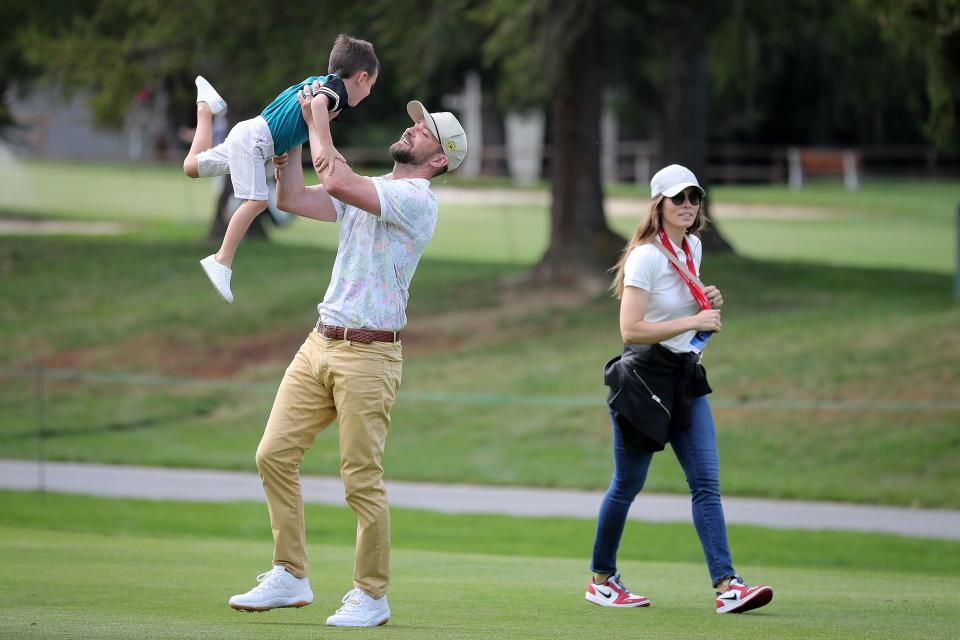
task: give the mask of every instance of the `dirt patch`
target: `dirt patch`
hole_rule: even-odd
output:
[[[38,360],[22,363],[26,367],[39,365],[53,369],[72,369],[92,371],[124,371],[163,376],[208,379],[231,379],[246,370],[289,363],[310,330],[298,328],[281,331],[275,330],[233,338],[212,344],[195,344],[196,335],[181,339],[165,334],[141,335],[115,344],[67,349]],[[564,289],[560,290],[505,287],[496,306],[412,318],[402,335],[404,355],[408,357],[503,340],[506,334],[513,338],[533,337],[562,312],[582,305],[590,299],[590,294]]]
[[[72,348],[27,364],[31,366],[41,365],[50,368],[101,371],[121,371],[140,372],[146,368],[151,375],[213,379],[232,378],[245,369],[276,363],[289,362],[306,336],[306,331],[274,331],[240,337],[223,344],[198,345],[157,334],[140,336],[107,346]]]
[[[555,289],[506,286],[501,291],[498,304],[480,309],[457,311],[411,319],[403,333],[404,355],[430,353],[473,344],[481,344],[495,339],[502,340],[506,331],[512,338],[534,334],[542,329],[543,322],[557,316],[557,312],[569,310],[582,305],[592,298],[593,293],[572,289]]]
[[[23,218],[0,218],[0,236],[30,235],[115,235],[123,233],[126,229],[122,224],[110,222],[94,222]]]

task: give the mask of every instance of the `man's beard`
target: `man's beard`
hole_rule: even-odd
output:
[[[390,147],[390,157],[398,164],[419,164],[418,159],[404,142],[400,141],[401,142],[394,142]]]

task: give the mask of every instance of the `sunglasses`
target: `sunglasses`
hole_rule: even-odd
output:
[[[704,198],[703,194],[698,190],[694,189],[687,192],[682,192],[670,197],[672,203],[677,206],[682,206],[687,198],[692,206],[696,206],[700,205]]]

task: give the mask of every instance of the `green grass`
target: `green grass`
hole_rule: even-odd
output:
[[[333,255],[314,248],[251,243],[237,269],[237,304],[218,305],[194,264],[205,248],[191,242],[102,239],[25,238],[0,241],[0,264],[9,265],[0,296],[19,302],[0,311],[0,363],[23,364],[45,355],[49,366],[261,384],[256,389],[52,380],[45,385],[45,454],[53,459],[253,470],[253,455],[280,375],[314,319],[313,302],[322,296]],[[728,302],[724,332],[713,341],[706,360],[715,394],[725,493],[944,507],[960,507],[959,410],[823,411],[729,408],[737,402],[819,400],[960,402],[955,363],[960,359],[960,308],[949,298],[950,279],[942,275],[755,261],[730,257],[714,259],[709,265]],[[410,296],[411,340],[385,462],[391,478],[602,489],[610,476],[609,427],[603,408],[602,364],[618,350],[615,302],[602,296],[570,310],[535,304],[516,317],[493,319],[473,338],[437,323],[430,334],[415,329],[449,311],[482,310],[499,305],[499,278],[523,267],[425,258]],[[33,380],[21,378],[0,384],[0,456],[33,457],[37,451]],[[655,460],[647,489],[683,493],[687,485],[669,452]],[[323,434],[302,465],[307,473],[336,474],[338,459],[334,434]]]
[[[725,493],[960,508],[960,382],[960,307],[952,299],[950,213],[959,190],[955,182],[869,182],[855,195],[826,183],[795,193],[779,187],[717,188],[716,200],[824,206],[836,212],[823,220],[729,220],[723,223],[743,257],[706,256],[703,273],[726,293],[725,331],[712,342],[705,361],[714,387]],[[0,191],[0,212],[127,221],[126,234],[110,237],[0,237],[0,301],[0,344],[0,366],[28,365],[240,383],[236,386],[47,379],[44,389],[44,453],[55,459],[253,470],[253,455],[281,373],[315,319],[314,306],[327,287],[337,226],[300,222],[275,234],[276,243],[245,242],[236,264],[236,305],[220,305],[195,264],[212,246],[201,241],[214,191],[208,181],[187,181],[175,167],[24,162],[6,168],[14,183]],[[397,479],[602,488],[610,475],[609,426],[603,409],[602,364],[619,350],[616,303],[603,295],[570,308],[545,300],[504,302],[501,280],[524,271],[546,246],[547,222],[542,206],[447,207],[412,287],[403,382],[386,457],[387,472]],[[0,456],[33,457],[37,453],[34,379],[0,378]],[[670,452],[656,457],[647,489],[683,493],[687,486]],[[327,432],[304,461],[304,472],[334,474],[338,464],[335,436]],[[860,403],[845,411],[795,408],[816,400]],[[906,403],[900,409],[872,410],[879,401]],[[618,217],[613,222],[626,233],[634,221]],[[767,403],[767,408],[736,408],[738,402]]]
[[[206,226],[217,194],[212,180],[191,180],[185,177],[179,167],[171,165],[108,164],[83,162],[53,162],[17,160],[0,156],[0,167],[4,174],[4,187],[0,202],[0,208],[8,213],[117,221],[137,226],[146,222],[173,222]]]
[[[0,606],[5,638],[92,637],[138,638],[193,637],[227,638],[266,634],[279,638],[391,635],[402,638],[576,638],[585,635],[612,636],[635,631],[652,638],[705,638],[732,635],[745,638],[948,638],[952,632],[960,572],[958,543],[913,540],[881,535],[776,531],[747,527],[730,528],[739,571],[774,585],[777,597],[769,607],[745,616],[715,616],[708,580],[691,526],[629,523],[623,543],[619,566],[632,585],[655,602],[648,610],[613,611],[589,605],[582,600],[593,522],[561,519],[519,519],[490,516],[450,516],[394,509],[390,625],[379,630],[327,630],[322,623],[351,584],[353,516],[346,508],[307,507],[314,602],[309,608],[248,615],[232,612],[224,603],[231,593],[246,588],[269,561],[271,546],[264,505],[151,502],[0,492],[0,559],[9,578],[0,583]]]
[[[878,180],[866,182],[860,191],[847,193],[839,183],[815,183],[797,192],[782,186],[719,186],[712,191],[711,199],[724,204],[771,205],[769,217],[761,218],[720,218],[718,225],[740,255],[762,260],[811,262],[835,265],[909,269],[952,274],[956,267],[957,232],[955,222],[957,209],[960,204],[960,181]],[[812,207],[823,210],[823,218],[795,219],[777,214],[777,206]],[[613,225],[624,234],[634,221],[617,219]]]
[[[944,179],[890,178],[872,178],[868,177],[857,191],[847,191],[839,180],[821,180],[808,183],[801,190],[794,190],[785,185],[720,185],[713,187],[708,195],[711,201],[730,203],[785,205],[795,207],[811,207],[827,209],[844,215],[875,219],[889,216],[949,220],[954,216],[960,201],[960,181]],[[649,197],[649,190],[646,186],[616,185],[607,190],[608,195],[623,197]]]
[[[764,260],[816,262],[852,266],[900,268],[950,273],[955,269],[955,213],[960,203],[960,181],[901,179],[867,180],[858,192],[846,192],[838,182],[815,182],[796,192],[782,185],[718,186],[711,191],[712,202],[816,207],[827,210],[827,219],[792,219],[779,217],[775,209],[767,219],[721,219],[720,227],[741,255]],[[105,220],[123,223],[128,232],[158,237],[197,238],[205,234],[216,195],[213,180],[187,180],[176,165],[142,165],[25,161],[0,158],[4,187],[0,192],[0,214]],[[500,205],[443,207],[440,224],[426,255],[432,258],[527,264],[541,256],[547,245],[549,227],[545,206]],[[299,222],[272,234],[278,243],[336,248],[337,226]],[[618,185],[607,189],[610,196],[639,198],[637,216],[611,217],[608,223],[625,236],[633,231],[648,194],[645,187]],[[464,179],[451,176],[436,183],[477,189],[510,187],[503,179]]]
[[[725,186],[716,187],[713,192],[717,201],[816,207],[838,210],[847,215],[867,220],[879,220],[904,217],[914,220],[930,220],[949,221],[953,219],[960,203],[960,181],[952,180],[868,178],[858,191],[848,192],[839,181],[814,182],[797,191],[781,185]]]
[[[903,220],[866,220],[855,218],[841,218],[824,220],[755,220],[735,219],[720,221],[720,229],[731,238],[732,244],[740,255],[762,260],[812,262],[837,265],[884,268],[899,268],[932,272],[951,273],[955,267],[954,258],[956,239],[952,224],[933,219]]]

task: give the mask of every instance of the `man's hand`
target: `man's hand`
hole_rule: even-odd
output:
[[[272,159],[275,169],[275,179],[278,183],[280,180],[280,170],[287,166],[289,159],[289,155],[285,153],[279,156],[274,156]]]
[[[328,106],[332,101],[328,95],[320,90],[322,86],[319,81],[315,81],[310,85],[304,85],[298,92],[297,96],[301,109],[301,114],[308,127],[311,125],[313,117],[317,114],[328,110]],[[329,111],[328,120],[332,121],[339,116],[340,111]]]
[[[297,98],[301,108],[301,114],[308,127],[312,124],[313,115],[312,111],[314,99],[314,94],[311,86],[306,84],[297,92]],[[322,103],[326,98],[325,96],[318,101]],[[319,85],[316,81],[313,85]]]
[[[304,85],[300,93],[312,97],[309,107],[314,116],[324,111],[328,112],[328,120],[333,120],[337,118],[343,108],[347,106],[346,89],[338,89],[344,85],[338,77],[325,84],[321,84],[317,79],[310,85]],[[337,91],[330,87],[338,87]],[[303,110],[303,101],[300,106]]]

